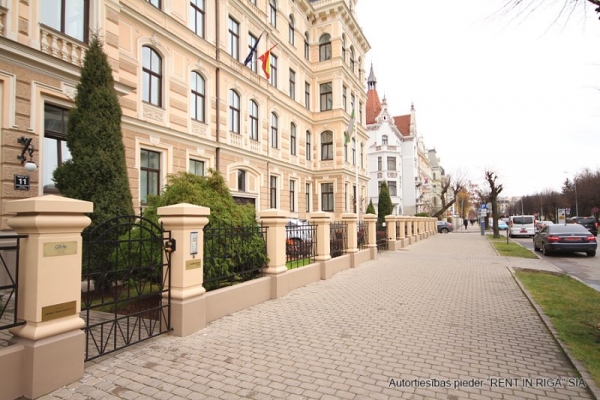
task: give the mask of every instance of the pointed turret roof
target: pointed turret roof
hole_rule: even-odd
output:
[[[382,110],[382,106],[376,88],[376,80],[373,69],[372,63],[368,79],[368,87],[366,109],[366,123],[367,125],[375,123],[377,118]]]

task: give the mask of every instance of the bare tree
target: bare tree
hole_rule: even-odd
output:
[[[525,13],[529,14],[535,11],[543,2],[543,0],[507,0],[501,11],[505,13],[510,11],[517,10],[521,13]],[[562,6],[556,19],[563,17],[569,18],[578,7],[585,6],[585,2],[580,0],[559,0],[562,2]],[[586,1],[597,7],[595,11],[600,14],[600,0],[588,0]]]
[[[466,183],[466,179],[463,174],[458,173],[453,177],[450,175],[444,175],[440,182],[441,189],[440,194],[441,204],[441,208],[432,215],[437,218],[438,218],[456,202],[456,198],[458,193],[464,190]],[[452,195],[452,198],[449,197]]]
[[[493,238],[500,238],[499,232],[498,223],[498,207],[497,202],[499,194],[502,192],[503,188],[502,184],[498,184],[497,181],[498,177],[496,173],[492,171],[486,170],[485,173],[485,179],[489,186],[490,191],[489,194],[489,200],[492,206],[493,228]]]

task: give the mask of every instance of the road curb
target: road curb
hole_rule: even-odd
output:
[[[587,386],[588,391],[595,400],[600,400],[600,388],[598,388],[583,364],[574,358],[567,347],[559,340],[558,335],[550,320],[539,306],[533,299],[530,293],[524,286],[516,276],[515,271],[512,267],[507,267],[513,278],[536,312],[546,327],[553,337],[555,341],[562,350],[566,357],[584,380]],[[543,273],[558,274],[551,271],[546,271],[522,269],[524,271],[531,271]]]

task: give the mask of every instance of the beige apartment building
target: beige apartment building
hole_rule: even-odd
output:
[[[355,11],[357,0],[0,0],[0,118],[2,150],[0,154],[2,215],[1,230],[7,230],[5,204],[9,200],[57,193],[51,178],[55,167],[70,157],[66,143],[68,111],[73,106],[80,70],[91,34],[99,34],[112,67],[123,113],[122,128],[131,190],[136,208],[144,205],[148,195],[161,193],[170,173],[185,171],[203,175],[210,167],[223,173],[237,202],[255,204],[257,210],[276,208],[289,211],[292,217],[304,218],[313,211],[332,212],[334,216],[353,211],[354,197],[364,212],[367,182],[365,111],[366,97],[364,58],[370,46],[359,26]],[[271,48],[271,73],[268,80],[257,58]],[[350,140],[345,139],[354,107],[354,129]],[[251,63],[243,64],[258,40]],[[26,161],[36,162],[37,170],[25,169]]]

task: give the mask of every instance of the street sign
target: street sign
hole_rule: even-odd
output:
[[[486,209],[487,205],[486,207],[486,204],[481,204],[481,209]]]

